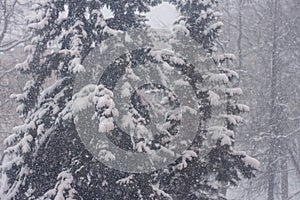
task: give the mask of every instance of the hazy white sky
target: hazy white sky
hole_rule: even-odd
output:
[[[168,4],[170,3],[165,2],[157,6],[152,8],[150,13],[147,13],[146,17],[149,19],[149,24],[154,28],[171,28],[172,24],[175,22],[179,15],[179,14],[176,10],[175,6]],[[102,11],[106,19],[112,15],[108,9],[104,8]]]
[[[170,28],[174,22],[175,22],[179,15],[179,14],[176,10],[175,6],[168,4],[170,3],[165,2],[157,6],[152,8],[150,13],[149,13],[146,15],[149,20],[149,22],[152,27],[159,28],[166,28],[166,27]]]

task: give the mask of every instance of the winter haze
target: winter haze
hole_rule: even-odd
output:
[[[7,200],[61,200],[66,199],[103,200],[300,200],[300,4],[300,0],[165,0],[44,0],[36,1],[14,0],[0,0],[0,154],[1,158],[0,179],[0,199]]]

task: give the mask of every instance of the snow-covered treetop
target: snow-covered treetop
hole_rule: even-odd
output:
[[[220,32],[222,26],[223,26],[222,22],[218,21],[218,20],[221,15],[216,9],[218,1],[216,0],[171,0],[171,2],[175,4],[178,8],[182,15],[182,17],[178,20],[178,24],[180,21],[184,21],[184,24],[189,31],[192,38],[200,44],[211,54],[217,50],[216,40]]]

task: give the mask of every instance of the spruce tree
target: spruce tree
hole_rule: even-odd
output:
[[[237,75],[231,70],[221,67],[221,63],[232,57],[228,55],[214,57],[217,68],[203,74],[194,65],[184,58],[168,52],[154,50],[150,47],[139,49],[123,54],[107,67],[97,85],[87,87],[74,95],[74,84],[76,76],[89,70],[85,64],[85,60],[92,50],[120,31],[128,31],[139,28],[146,29],[145,20],[142,14],[149,11],[151,6],[157,5],[161,1],[140,1],[134,0],[120,1],[76,0],[45,0],[34,5],[37,15],[29,26],[34,35],[30,45],[25,48],[30,54],[25,62],[17,66],[20,71],[31,75],[32,79],[26,84],[23,94],[13,96],[21,103],[17,110],[26,123],[15,128],[15,133],[6,139],[7,148],[2,166],[2,179],[1,194],[4,199],[198,199],[221,199],[220,189],[222,185],[231,184],[235,185],[240,178],[239,173],[247,177],[253,176],[254,165],[251,158],[245,154],[233,151],[234,137],[234,127],[241,121],[237,114],[247,110],[246,106],[236,103],[233,96],[240,93],[240,89],[228,87]],[[199,125],[191,146],[174,162],[162,169],[146,173],[134,173],[124,172],[108,167],[95,159],[82,142],[76,129],[74,111],[76,100],[85,96],[87,90],[91,93],[100,127],[105,123],[106,132],[112,132],[111,137],[115,144],[133,151],[139,151],[137,147],[130,146],[130,138],[125,135],[120,135],[110,120],[115,117],[116,111],[112,98],[112,92],[119,78],[127,74],[126,70],[144,66],[150,63],[167,65],[181,72],[197,96],[200,116]],[[183,15],[182,21],[192,38],[201,45],[207,53],[207,60],[213,61],[213,54],[216,50],[216,41],[221,25],[217,20],[219,14],[215,11],[216,1],[198,1],[172,1]],[[169,114],[167,120],[170,125],[169,134],[155,139],[156,144],[146,142],[135,136],[135,143],[143,147],[141,151],[168,146],[168,138],[177,134],[176,127],[181,122]],[[137,94],[132,100],[132,123],[137,127],[144,126],[147,122],[149,115]],[[213,106],[225,106],[226,113],[218,113],[225,119],[224,126],[210,126],[208,122],[212,115]],[[104,7],[110,8],[114,16],[105,20],[100,10]],[[169,95],[168,90],[162,85],[147,85],[148,89],[160,89]],[[48,77],[56,76],[55,82],[47,88],[43,88]],[[211,139],[215,145],[208,148],[209,152],[203,153],[211,143],[205,142]],[[176,110],[176,98],[168,103]],[[105,98],[110,104],[100,104],[101,99]],[[220,101],[226,95],[231,98],[226,101]]]

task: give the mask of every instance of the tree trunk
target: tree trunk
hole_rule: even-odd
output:
[[[272,152],[273,151],[270,151],[268,168],[267,171],[268,169],[267,177],[268,175],[268,187],[267,196],[268,194],[267,200],[274,200],[274,192],[275,178],[275,174],[276,168],[273,157]],[[273,149],[272,147],[269,149]],[[271,145],[273,146],[272,143]]]
[[[286,157],[282,159],[281,166],[281,200],[287,200],[288,198],[288,164],[287,159]]]
[[[243,61],[243,57],[242,46],[243,32],[242,28],[243,30],[242,21],[242,15],[243,1],[238,1],[238,38],[237,42],[238,50],[238,58],[239,56],[238,63],[238,68],[241,69],[242,69]]]
[[[300,166],[297,160],[297,159],[294,154],[292,150],[291,149],[287,150],[289,151],[289,154],[291,158],[292,164],[294,165],[296,172],[297,177],[300,179]]]
[[[272,0],[272,36],[272,41],[271,64],[271,112],[270,117],[271,135],[276,136],[278,135],[278,126],[277,120],[278,112],[277,114],[278,98],[278,78],[280,67],[279,69],[278,60],[277,38],[278,32],[278,0]],[[272,137],[271,140],[269,150],[269,162],[268,167],[269,165],[268,180],[268,200],[274,200],[275,173],[275,169],[276,163],[275,158],[278,157],[274,154],[276,154],[276,146],[277,141],[276,137]]]

